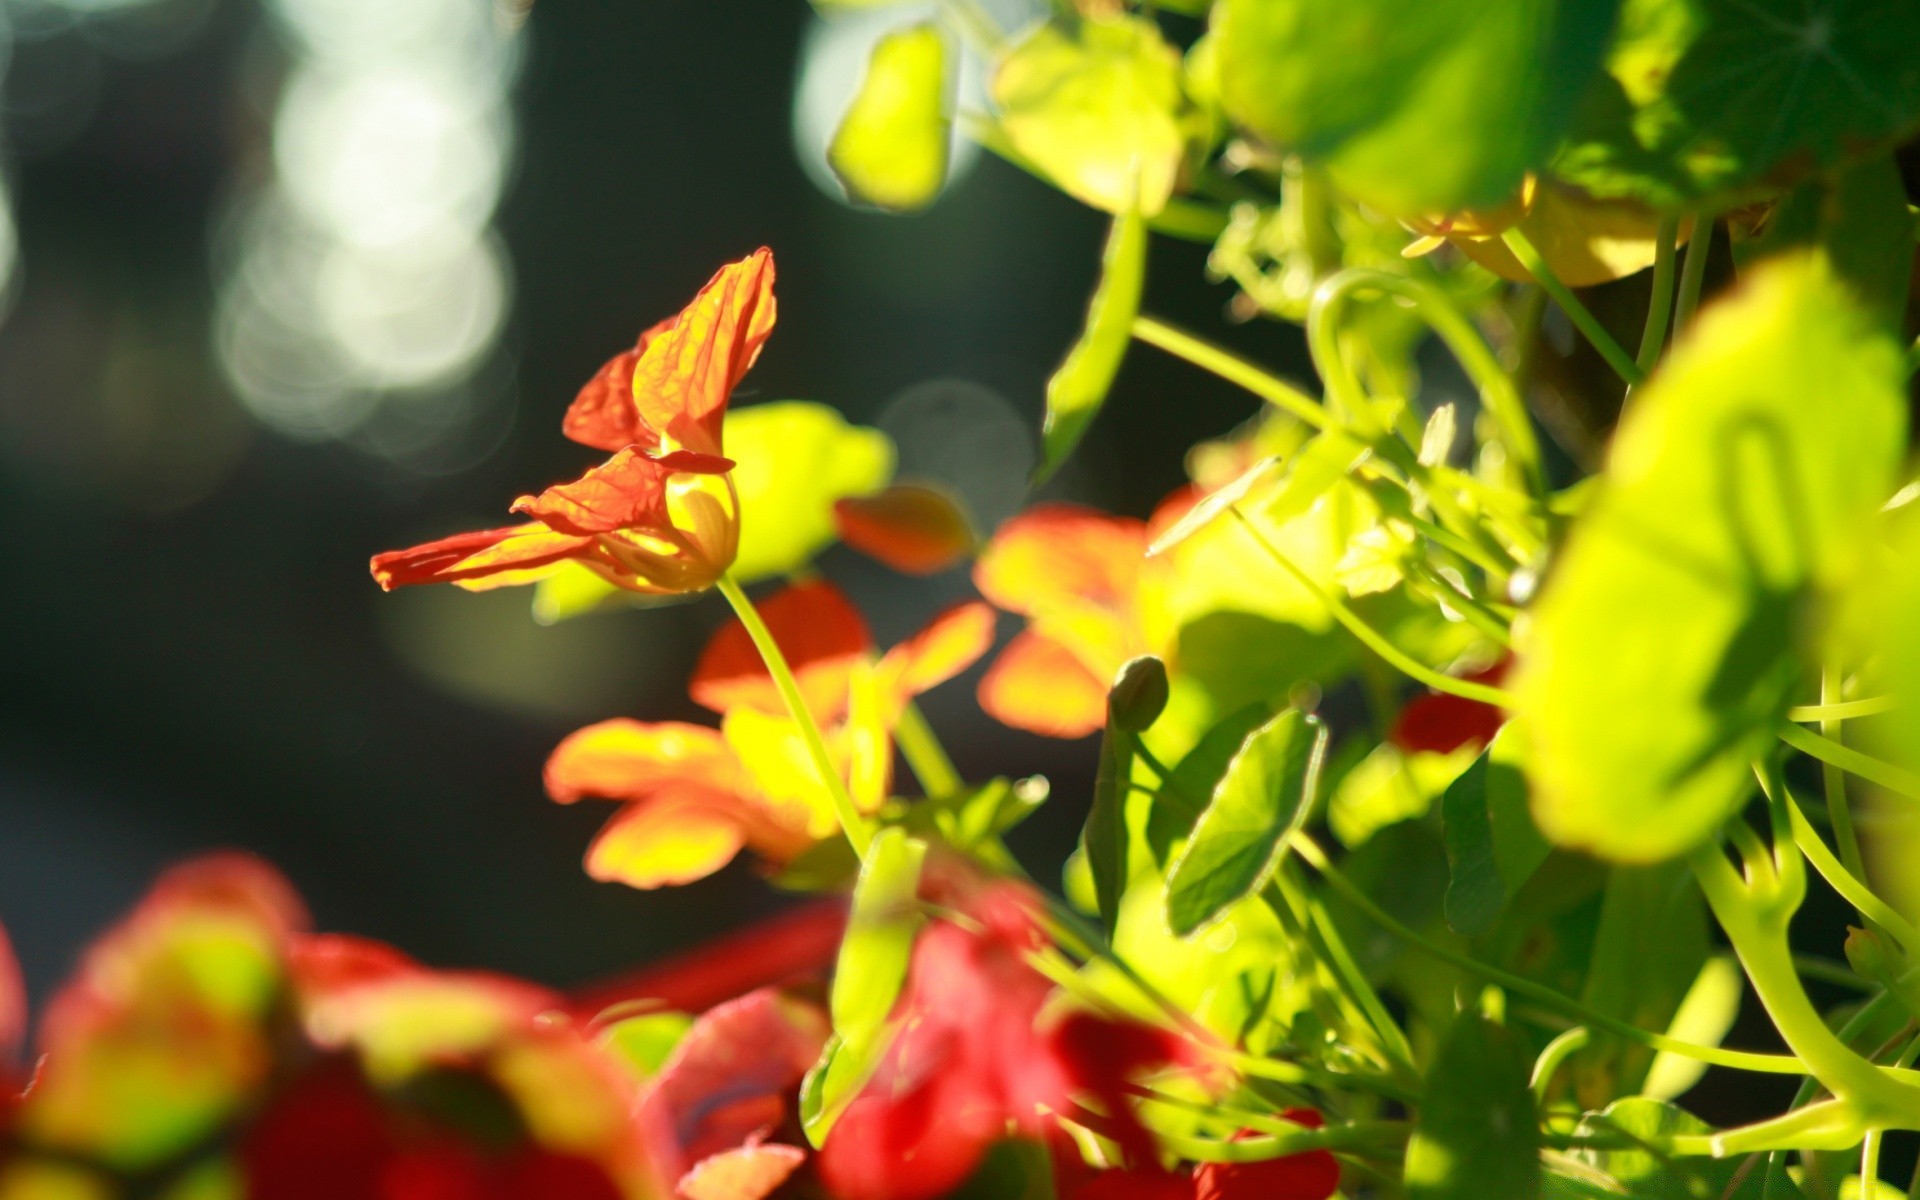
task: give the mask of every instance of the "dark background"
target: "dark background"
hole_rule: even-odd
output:
[[[486,374],[498,390],[497,437],[453,466],[398,463],[341,442],[295,440],[258,427],[229,393],[213,354],[215,224],[232,190],[263,170],[269,105],[285,55],[253,2],[206,0],[207,13],[167,46],[130,50],[108,17],[16,25],[4,126],[22,262],[12,314],[0,330],[0,914],[40,995],[169,859],[210,847],[241,846],[277,863],[310,901],[320,927],[380,936],[435,964],[489,966],[566,987],[605,977],[781,902],[744,868],[680,891],[646,894],[588,881],[577,863],[605,808],[549,804],[538,782],[544,756],[569,729],[604,716],[691,717],[683,682],[698,644],[724,614],[718,600],[535,627],[524,589],[474,596],[444,588],[382,596],[365,573],[370,553],[502,520],[510,498],[581,471],[590,455],[559,437],[558,417],[580,382],[645,325],[677,309],[719,264],[766,243],[779,255],[781,324],[739,400],[810,397],[887,426],[901,441],[903,473],[946,477],[994,521],[1015,510],[1045,378],[1075,336],[1106,221],[996,161],[983,161],[927,214],[910,220],[854,211],[826,196],[800,169],[789,133],[794,80],[809,12],[802,0],[538,0],[520,34],[525,58],[513,95],[518,152],[496,220],[515,277],[511,317]],[[1180,481],[1183,448],[1250,415],[1256,403],[1148,349],[1135,349],[1111,407],[1073,470],[1050,490],[1139,515]],[[990,725],[972,709],[972,676],[930,697],[929,711],[967,774],[1048,772],[1056,798],[1020,844],[1043,878],[1052,878],[1083,812],[1094,746],[1042,741]],[[1225,326],[1226,289],[1204,280],[1204,249],[1159,241],[1148,306],[1298,375],[1305,364],[1293,329]],[[927,582],[898,580],[838,549],[823,564],[865,604],[883,643],[903,635],[968,586],[963,572]]]

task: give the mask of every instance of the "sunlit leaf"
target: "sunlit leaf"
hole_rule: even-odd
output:
[[[890,210],[909,211],[925,207],[939,195],[947,173],[951,123],[948,108],[949,48],[939,25],[929,21],[886,34],[875,46],[859,91],[836,132],[827,151],[827,161],[851,198]]]
[[[1285,851],[1287,838],[1303,826],[1313,803],[1318,770],[1325,753],[1327,728],[1315,717],[1288,708],[1249,736],[1220,779],[1183,850],[1169,868],[1167,879],[1168,922],[1175,934],[1190,934],[1218,916],[1227,906],[1257,890],[1270,878]]]
[[[1139,309],[1145,279],[1147,230],[1138,207],[1130,206],[1115,217],[1103,255],[1101,280],[1091,301],[1081,336],[1047,384],[1041,460],[1033,478],[1036,485],[1052,475],[1072,452],[1106,400],[1132,338],[1132,326]]]
[[[1738,1015],[1744,978],[1737,962],[1729,956],[1709,957],[1678,1007],[1667,1033],[1670,1038],[1695,1045],[1719,1046],[1724,1040]],[[1654,1099],[1671,1100],[1681,1096],[1703,1077],[1707,1064],[1698,1059],[1663,1051],[1655,1056],[1640,1090]]]
[[[1449,926],[1461,934],[1476,935],[1491,927],[1504,905],[1545,859],[1550,849],[1530,818],[1515,730],[1505,727],[1472,766],[1446,789],[1441,802],[1444,837],[1451,876],[1444,907]]]
[[[1578,1150],[1577,1157],[1605,1172],[1636,1200],[1691,1200],[1703,1195],[1715,1197],[1758,1194],[1765,1170],[1742,1170],[1739,1157],[1716,1159],[1664,1155],[1654,1148],[1680,1134],[1696,1135],[1711,1132],[1711,1128],[1694,1116],[1662,1100],[1645,1097],[1629,1097],[1615,1101],[1583,1119],[1578,1131],[1583,1135],[1625,1143],[1615,1148]],[[1747,1179],[1748,1188],[1739,1187],[1737,1179]]]
[[[636,1079],[647,1079],[657,1072],[694,1023],[694,1018],[685,1013],[668,1010],[632,1016],[608,1024],[601,1033],[601,1042],[612,1054],[614,1059],[630,1069]]]
[[[1263,139],[1328,167],[1336,181],[1364,200],[1403,215],[1498,205],[1553,148],[1601,59],[1618,0],[1517,0],[1493,5],[1471,0],[1436,0],[1413,6],[1394,0],[1221,0],[1212,13],[1222,101],[1229,116]]]
[[[1458,1014],[1428,1069],[1413,1134],[1407,1148],[1404,1176],[1408,1200],[1531,1200],[1540,1190],[1539,1134],[1533,1096],[1529,1086],[1531,1061],[1516,1034],[1471,1008]]]
[[[1328,823],[1336,838],[1349,847],[1360,846],[1380,830],[1394,824],[1426,815],[1447,788],[1476,761],[1477,747],[1466,746],[1450,751],[1406,751],[1390,743],[1381,743],[1349,770],[1334,789],[1328,808]]]
[[[1873,152],[1910,132],[1920,121],[1920,75],[1910,50],[1920,42],[1920,9],[1904,0],[1836,0],[1814,5],[1801,0],[1626,0],[1606,69],[1583,102],[1567,144],[1553,161],[1553,173],[1602,197],[1629,196],[1669,208],[1713,197],[1721,204]]]
[[[1906,429],[1900,354],[1818,257],[1794,255],[1755,272],[1741,291],[1703,314],[1652,382],[1636,397],[1616,435],[1600,491],[1573,531],[1535,609],[1513,686],[1527,731],[1534,817],[1551,840],[1621,860],[1650,861],[1682,853],[1712,833],[1751,793],[1750,759],[1770,738],[1801,672],[1797,639],[1810,599],[1845,573],[1862,519],[1889,493]]]
[[[1178,845],[1185,841],[1231,763],[1251,733],[1267,723],[1274,713],[1268,705],[1257,703],[1239,709],[1215,723],[1173,768],[1154,796],[1146,827],[1146,839],[1158,865],[1166,866]]]
[[[1082,19],[1070,27],[1054,22],[1038,26],[999,62],[990,89],[999,113],[999,127],[1018,154],[1074,198],[1116,215],[1136,208],[1147,218],[1162,212],[1172,194],[1189,142],[1187,102],[1183,92],[1181,56],[1149,20],[1122,15]]]
[[[881,830],[872,840],[855,885],[847,929],[837,960],[829,1005],[835,1031],[844,1046],[863,1048],[881,1031],[904,981],[915,934],[922,920],[916,902],[921,870],[928,844],[895,827]]]

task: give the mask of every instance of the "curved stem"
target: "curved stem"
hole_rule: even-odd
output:
[[[1184,360],[1246,390],[1319,430],[1324,430],[1336,424],[1325,408],[1304,391],[1225,350],[1152,317],[1142,315],[1135,318],[1131,329],[1135,338]]]
[[[1302,587],[1326,606],[1333,617],[1355,637],[1381,658],[1410,677],[1438,691],[1471,700],[1506,708],[1515,707],[1511,694],[1497,688],[1451,677],[1422,664],[1394,646],[1378,631],[1361,619],[1349,606],[1322,587],[1267,538],[1236,505],[1227,510],[1241,525]]]
[[[1673,323],[1673,335],[1676,339],[1691,321],[1697,308],[1703,283],[1706,265],[1714,235],[1715,221],[1696,215],[1683,264]]]
[[[1866,874],[1847,799],[1843,772],[1838,765],[1823,760],[1821,771],[1830,825],[1833,829],[1841,862],[1855,879],[1865,881]],[[1840,671],[1831,664],[1826,664],[1821,671],[1821,704],[1825,706],[1836,701],[1841,689]],[[1843,745],[1840,721],[1830,716],[1821,718],[1820,735],[1836,744]],[[1908,943],[1910,949],[1920,950],[1920,946]]]
[[[1537,1058],[1531,1079],[1531,1086],[1536,1098],[1536,1103],[1543,1103],[1554,1076],[1560,1066],[1575,1053],[1589,1045],[1592,1039],[1592,1031],[1584,1026],[1576,1026],[1562,1032],[1551,1040]]]
[[[857,854],[864,858],[874,833],[869,822],[856,806],[826,746],[824,738],[799,689],[786,658],[752,602],[730,574],[723,574],[715,585],[735,611],[760,654],[789,713],[801,733],[821,782],[827,791],[842,830]]]
[[[1897,706],[1893,696],[1875,696],[1848,701],[1828,702],[1824,700],[1818,704],[1789,707],[1786,719],[1795,722],[1830,722],[1876,715],[1890,711]],[[1832,730],[1822,729],[1823,734],[1832,735]]]
[[[895,734],[896,740],[907,763],[927,796],[938,798],[956,794],[964,788],[964,781],[917,705],[910,701],[903,707]]]
[[[1788,745],[1822,762],[1827,763],[1912,799],[1920,799],[1920,777],[1906,770],[1854,750],[1789,722],[1782,722],[1776,729],[1777,736]]]
[[[1845,900],[1856,908],[1864,918],[1880,926],[1900,942],[1908,954],[1920,953],[1920,931],[1877,896],[1848,868],[1837,859],[1796,804],[1788,804],[1795,842],[1815,869]]]
[[[1673,309],[1676,250],[1680,217],[1668,216],[1662,220],[1657,234],[1656,251],[1647,317],[1635,363],[1644,376],[1653,370],[1665,345],[1666,336]]]
[[[1555,301],[1617,375],[1629,385],[1638,384],[1644,377],[1644,372],[1586,307],[1549,267],[1544,258],[1516,225],[1502,234],[1503,242],[1539,284]]]
[[[1717,1065],[1757,1072],[1781,1074],[1808,1074],[1807,1068],[1797,1057],[1729,1050],[1693,1044],[1642,1029],[1591,1009],[1553,989],[1483,963],[1431,941],[1389,915],[1332,865],[1317,844],[1306,834],[1295,834],[1289,843],[1328,883],[1362,914],[1391,933],[1432,956],[1596,1029],[1635,1043]]]

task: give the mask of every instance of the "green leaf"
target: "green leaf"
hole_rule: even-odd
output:
[[[1302,827],[1310,811],[1327,740],[1326,727],[1317,718],[1289,708],[1252,733],[1227,767],[1182,852],[1171,865],[1167,878],[1167,908],[1169,927],[1183,937],[1212,921],[1234,902],[1258,890],[1273,874],[1286,850],[1287,838]]]
[[[779,401],[754,405],[728,412],[723,435],[727,452],[737,463],[732,475],[740,497],[741,538],[733,574],[744,583],[796,570],[835,539],[832,505],[839,498],[876,491],[891,478],[896,454],[891,439],[878,430],[848,424],[833,407],[805,401]]]
[[[1577,1151],[1577,1156],[1613,1177],[1634,1200],[1697,1200],[1700,1196],[1727,1197],[1746,1194],[1734,1184],[1742,1168],[1741,1159],[1676,1158],[1663,1155],[1652,1148],[1678,1135],[1711,1133],[1711,1127],[1683,1110],[1661,1100],[1645,1097],[1627,1097],[1583,1118],[1577,1134],[1592,1137],[1609,1137],[1629,1144],[1621,1148]],[[1745,1173],[1749,1184],[1756,1193],[1765,1171],[1752,1168]]]
[[[1119,15],[1040,25],[999,62],[990,87],[1001,131],[1024,162],[1081,202],[1117,215],[1136,208],[1145,217],[1155,217],[1167,206],[1188,151],[1194,117],[1182,88],[1182,57],[1150,20]]]
[[[1614,867],[1608,875],[1581,998],[1588,1007],[1641,1028],[1668,1028],[1711,953],[1709,925],[1701,895],[1685,862],[1673,861],[1645,867]],[[1652,1063],[1653,1053],[1644,1046],[1602,1038],[1575,1055],[1568,1066],[1577,1096],[1611,1096],[1635,1089]]]
[[[1920,6],[1896,0],[1626,0],[1606,69],[1583,102],[1567,143],[1552,163],[1552,172],[1600,197],[1629,197],[1667,208],[1727,206],[1817,171],[1870,155],[1898,140],[1920,123],[1920,74],[1911,49],[1920,42]]]
[[[852,199],[895,211],[923,209],[938,196],[946,180],[952,123],[948,111],[949,48],[937,23],[927,22],[889,33],[875,44],[862,85],[829,145],[826,160]]]
[[[1430,751],[1404,751],[1391,743],[1379,744],[1339,779],[1328,806],[1328,823],[1335,837],[1346,847],[1358,847],[1387,826],[1424,817],[1448,787],[1474,764],[1478,754],[1470,744],[1445,753]]]
[[[1708,958],[1677,1009],[1666,1034],[1673,1039],[1697,1045],[1719,1046],[1728,1034],[1738,1014],[1744,978],[1736,960],[1726,956]],[[1640,1091],[1655,1099],[1672,1100],[1689,1090],[1705,1074],[1706,1064],[1698,1059],[1662,1051],[1656,1055]]]
[[[863,1047],[848,1048],[837,1034],[826,1041],[819,1058],[803,1078],[798,1097],[798,1113],[805,1136],[816,1149],[823,1145],[833,1126],[849,1104],[858,1096],[877,1065],[886,1045],[885,1039],[874,1039]]]
[[[1132,325],[1138,313],[1145,280],[1147,229],[1138,207],[1130,206],[1114,218],[1103,256],[1101,280],[1089,306],[1086,323],[1080,337],[1046,385],[1046,415],[1042,432],[1042,461],[1034,473],[1034,486],[1045,481],[1068,457],[1105,402],[1132,338]]]
[[[1391,0],[1219,0],[1212,18],[1222,103],[1229,116],[1254,134],[1328,168],[1335,181],[1357,197],[1399,216],[1493,207],[1519,188],[1524,173],[1541,163],[1562,137],[1588,81],[1597,74],[1618,0],[1428,0],[1420,5]]]
[[[601,1044],[617,1062],[628,1069],[636,1080],[646,1080],[655,1074],[692,1025],[694,1018],[686,1013],[668,1010],[646,1013],[616,1021],[604,1027],[599,1035]]]
[[[1915,227],[1899,167],[1889,155],[1807,182],[1783,199],[1759,239],[1735,243],[1735,257],[1745,271],[1766,257],[1811,245],[1825,250],[1838,275],[1853,287],[1895,334],[1902,328],[1915,253]]]
[[[881,1032],[905,980],[914,939],[922,920],[917,903],[918,884],[928,847],[925,841],[911,837],[899,827],[888,827],[874,836],[854,887],[847,927],[837,958],[830,998],[830,1011],[834,1029],[845,1047],[863,1048]]]
[[[1446,923],[1456,932],[1472,937],[1490,929],[1506,903],[1547,857],[1550,848],[1531,821],[1515,729],[1506,726],[1487,749],[1442,795],[1441,811],[1450,878],[1445,900]]]
[[[1253,703],[1233,712],[1213,725],[1172,769],[1155,794],[1146,825],[1146,839],[1157,865],[1164,866],[1170,861],[1176,846],[1188,837],[1229,765],[1252,733],[1271,719],[1273,710],[1265,703]]]
[[[1549,840],[1622,861],[1655,861],[1684,853],[1714,832],[1751,792],[1751,757],[1768,743],[1801,673],[1797,639],[1808,605],[1846,574],[1863,520],[1889,492],[1906,434],[1901,352],[1817,256],[1796,254],[1756,270],[1738,293],[1705,312],[1627,412],[1613,443],[1603,483],[1574,529],[1533,613],[1513,688],[1526,729],[1534,815]]]
[[[1531,1062],[1517,1035],[1471,1008],[1459,1014],[1447,1031],[1430,1068],[1406,1155],[1404,1175],[1407,1200],[1530,1200],[1540,1192],[1539,1134],[1533,1096],[1529,1086]]]
[[[1134,749],[1134,736],[1110,724],[1103,734],[1091,808],[1083,832],[1082,842],[1093,888],[1095,908],[1109,934],[1113,933],[1119,914],[1120,902],[1130,876],[1129,837],[1126,822],[1126,800],[1130,789]]]

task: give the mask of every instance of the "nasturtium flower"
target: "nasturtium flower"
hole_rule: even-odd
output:
[[[713,584],[734,561],[739,542],[739,507],[722,441],[722,425],[730,395],[757,357],[775,322],[774,263],[765,248],[721,269],[682,312],[644,332],[634,348],[609,361],[578,395],[562,422],[568,438],[614,455],[576,480],[518,498],[510,509],[532,519],[520,525],[470,532],[373,557],[371,571],[383,588],[447,581],[474,591],[535,582],[576,563],[620,588],[642,593],[669,594],[701,590]]]
[[[1000,654],[979,684],[981,708],[1007,725],[1049,736],[1074,739],[1095,732],[1105,724],[1108,690],[1122,664],[1156,649],[1147,636],[1148,574],[1156,568],[1145,557],[1149,528],[1142,522],[1063,502],[1037,505],[1002,524],[973,569],[976,588],[997,607],[1028,617],[1028,626]]]
[[[1506,711],[1496,706],[1450,694],[1429,692],[1411,699],[1403,706],[1390,732],[1388,740],[1403,751],[1449,754],[1468,745],[1483,747],[1491,742],[1507,718]],[[1504,657],[1492,665],[1460,676],[1468,682],[1497,685],[1504,679],[1511,665],[1511,658]]]
[[[586,869],[593,878],[647,888],[691,882],[721,868],[746,847],[770,863],[784,863],[835,831],[838,823],[799,726],[793,721],[744,630],[736,621],[719,631],[702,656],[691,687],[694,700],[724,714],[720,729],[683,722],[604,721],[575,732],[556,748],[546,767],[546,790],[560,804],[594,796],[624,803],[587,851]],[[993,611],[977,601],[952,608],[875,662],[870,635],[857,610],[830,583],[812,582],[791,587],[762,606],[765,621],[793,667],[804,698],[857,807],[872,812],[886,799],[892,776],[891,731],[911,698],[958,674],[990,648],[993,631]]]
[[[801,1080],[817,1058],[830,1032],[826,1016],[818,1007],[766,987],[727,1002],[699,1016],[645,1088],[636,1111],[654,1154],[663,1194],[694,1200],[758,1200],[785,1182],[806,1160],[806,1150],[787,1141],[769,1140],[783,1130],[798,1135],[794,1098]]]
[[[1021,885],[1001,880],[943,888],[956,894],[931,897],[966,915],[968,924],[942,919],[930,924],[916,942],[893,1022],[897,1031],[869,1082],[838,1118],[821,1150],[817,1169],[837,1200],[928,1200],[952,1190],[971,1174],[994,1143],[1012,1134],[1042,1140],[1058,1133],[1057,1117],[1073,1115],[1085,1099],[1103,1116],[1102,1125],[1130,1158],[1150,1159],[1154,1142],[1128,1106],[1125,1089],[1136,1075],[1184,1060],[1176,1040],[1148,1027],[1083,1011],[1048,1015],[1053,986],[1027,959],[1048,944],[1035,916],[1037,899]]]
[[[871,495],[841,498],[834,505],[834,522],[842,542],[905,574],[930,575],[952,568],[976,549],[977,539],[970,520],[957,499],[942,490],[918,484],[896,484]]]

